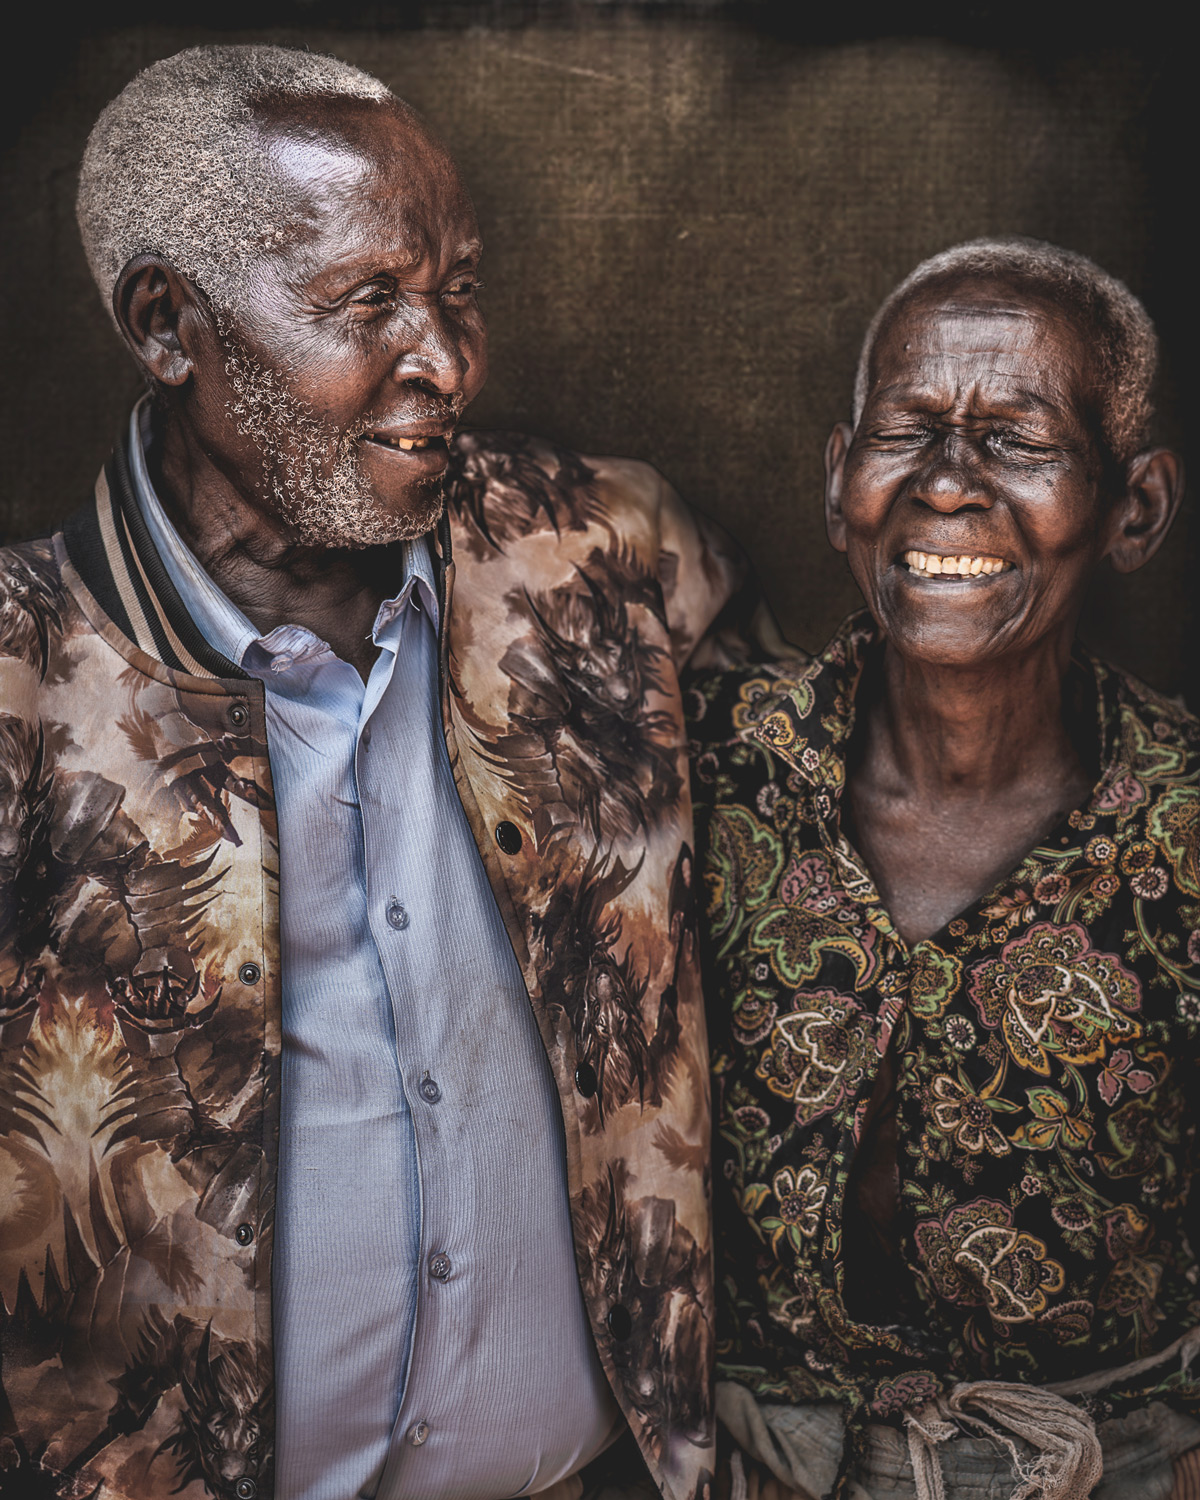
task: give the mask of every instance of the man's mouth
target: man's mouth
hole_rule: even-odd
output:
[[[400,436],[377,432],[364,434],[369,441],[405,452],[435,448],[445,451],[447,447],[447,438],[439,434],[416,436]]]
[[[999,557],[985,554],[941,554],[912,550],[903,552],[901,560],[909,571],[920,578],[955,580],[969,579],[992,576],[1012,569],[1013,564]]]

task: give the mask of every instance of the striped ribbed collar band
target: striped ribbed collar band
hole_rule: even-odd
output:
[[[247,680],[247,672],[212,648],[188,615],[151,538],[136,500],[128,453],[128,426],[125,422],[112,454],[97,479],[92,501],[73,514],[63,526],[63,541],[71,564],[109,619],[141,650],[175,671],[203,678]],[[444,513],[438,528],[438,593],[442,595],[444,566],[450,555],[449,522]]]

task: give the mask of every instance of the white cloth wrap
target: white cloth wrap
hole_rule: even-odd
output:
[[[1148,1360],[1050,1387],[984,1381],[956,1385],[947,1395],[905,1415],[903,1431],[877,1421],[868,1424],[864,1456],[850,1478],[848,1500],[1094,1500],[1168,1500],[1173,1486],[1172,1460],[1200,1443],[1200,1422],[1156,1401],[1127,1416],[1095,1425],[1086,1412],[1064,1397],[1097,1393],[1177,1360],[1185,1372],[1200,1347],[1200,1330],[1194,1330]],[[841,1462],[846,1430],[841,1408],[833,1405],[760,1404],[746,1388],[730,1382],[717,1383],[717,1416],[744,1455],[763,1467],[800,1500],[820,1500],[831,1490]]]

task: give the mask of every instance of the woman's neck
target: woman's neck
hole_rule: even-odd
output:
[[[1070,646],[991,671],[968,671],[901,659],[888,647],[865,668],[857,699],[857,721],[848,759],[847,811],[849,829],[901,934],[912,943],[929,936],[1014,869],[1037,842],[1086,796],[1095,779],[1084,718],[1065,701]]]

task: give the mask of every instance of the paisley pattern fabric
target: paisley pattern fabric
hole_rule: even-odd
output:
[[[717,1118],[718,1373],[771,1402],[839,1401],[860,1420],[893,1420],[961,1380],[1058,1381],[1129,1363],[1166,1346],[1200,1321],[1193,1198],[1200,1044],[1200,726],[1183,709],[1082,653],[1076,666],[1095,702],[1099,780],[1092,794],[1002,882],[929,939],[909,947],[894,929],[861,858],[840,830],[839,812],[858,676],[876,637],[869,617],[852,618],[819,658],[785,668],[742,668],[701,679],[690,692],[698,847],[707,904],[707,967]],[[887,1049],[896,1057],[901,1257],[915,1287],[916,1327],[855,1322],[846,1279],[846,1189],[868,1103]],[[1094,1414],[1099,1421],[1158,1395],[1198,1412],[1200,1383],[1163,1371],[1110,1392]]]
[[[0,1490],[24,1495],[139,1500],[267,1497],[272,1491],[271,1229],[279,1098],[278,850],[261,685],[212,652],[186,617],[144,531],[118,450],[87,507],[57,537],[0,554]],[[690,657],[725,662],[747,627],[737,558],[645,465],[582,459],[521,437],[469,434],[459,440],[448,513],[439,532],[444,730],[457,784],[525,979],[561,1097],[577,1262],[600,1357],[653,1475],[671,1500],[698,1495],[712,1472],[712,1303],[707,1055],[696,958],[690,808],[678,667]]]

